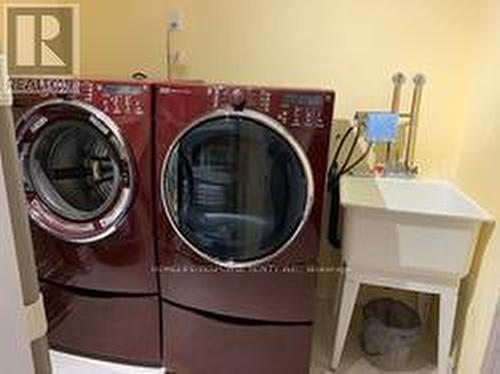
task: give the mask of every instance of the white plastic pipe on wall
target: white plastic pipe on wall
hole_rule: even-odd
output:
[[[36,274],[36,269],[22,183],[20,167],[17,156],[12,111],[12,95],[8,82],[5,56],[0,55],[0,208],[0,344],[0,373],[32,374],[49,374],[51,370],[46,333],[47,328],[43,305]]]

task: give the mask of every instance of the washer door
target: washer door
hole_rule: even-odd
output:
[[[310,166],[301,147],[280,124],[268,117],[252,111],[247,110],[240,112],[217,112],[196,122],[179,136],[169,150],[163,166],[162,181],[162,197],[165,210],[170,221],[177,233],[193,251],[211,262],[228,268],[253,266],[268,261],[284,250],[298,234],[309,215],[313,199],[313,180]]]
[[[114,122],[103,113],[91,106],[83,103],[57,100],[46,102],[32,109],[20,119],[17,130],[18,145],[23,165],[27,196],[30,206],[30,215],[37,224],[57,237],[70,242],[92,242],[103,238],[113,233],[122,221],[131,203],[133,166],[129,150]]]

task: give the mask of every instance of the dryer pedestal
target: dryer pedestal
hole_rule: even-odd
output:
[[[262,322],[217,315],[201,311],[189,310],[167,303],[163,303],[163,310],[165,345],[165,355],[168,369],[177,374],[203,374],[207,373],[228,374],[274,374],[278,373],[295,374],[305,374],[309,372],[312,331],[312,323],[293,324]]]

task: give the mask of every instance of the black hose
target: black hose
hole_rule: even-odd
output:
[[[328,236],[329,240],[334,247],[340,249],[341,245],[341,233],[342,229],[341,218],[340,196],[339,183],[340,173],[338,159],[345,143],[354,130],[354,127],[350,126],[344,133],[337,147],[330,167],[328,173],[328,188],[331,196],[330,207],[329,229]],[[350,151],[351,157],[358,139],[358,133],[357,133]],[[345,161],[343,167],[347,164]]]
[[[369,143],[368,147],[367,148],[363,154],[352,164],[345,169],[345,170],[340,172],[338,177],[348,173],[361,163],[368,155],[372,147],[372,143]]]
[[[340,192],[339,183],[337,179],[331,183],[330,196],[330,214],[328,234],[328,238],[333,247],[340,250],[342,243],[342,218],[340,200]]]
[[[340,154],[340,152],[345,142],[349,136],[350,134],[354,129],[354,127],[350,126],[346,132],[345,132],[340,141],[333,158],[333,162],[335,162],[337,161]]]
[[[355,135],[355,137],[351,144],[351,146],[342,166],[340,168],[338,174],[339,179],[341,177],[340,176],[345,174],[345,169],[349,166],[347,166],[349,163],[353,155],[359,140],[360,136],[360,131],[359,128]]]
[[[342,216],[340,200],[340,180],[341,176],[346,174],[353,170],[357,166],[368,156],[373,144],[371,142],[363,154],[351,164],[349,164],[359,140],[360,136],[360,131],[358,130],[349,150],[348,154],[341,167],[339,169],[338,158],[343,147],[347,139],[354,129],[353,127],[350,127],[344,134],[337,148],[331,165],[328,174],[328,185],[331,197],[330,208],[329,230],[328,237],[330,242],[335,248],[340,249],[342,244]]]

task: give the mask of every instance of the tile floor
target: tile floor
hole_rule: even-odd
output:
[[[363,357],[358,342],[360,326],[360,308],[358,305],[340,368],[334,372],[330,370],[329,366],[333,336],[333,327],[334,319],[333,312],[335,296],[335,287],[338,276],[333,272],[320,273],[319,280],[317,312],[314,335],[311,374],[381,374],[385,371],[374,368]],[[55,352],[52,352],[54,374],[162,374],[161,369],[151,369],[112,364],[72,356]],[[435,351],[432,336],[427,336],[422,342],[409,370],[403,373],[410,374],[430,374],[435,372],[431,363]],[[323,253],[323,264],[330,267],[334,266],[336,259],[329,253]]]

